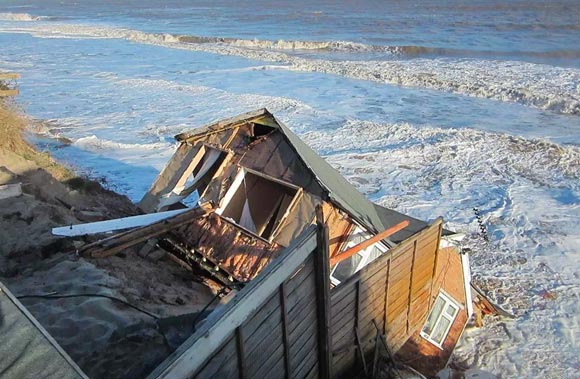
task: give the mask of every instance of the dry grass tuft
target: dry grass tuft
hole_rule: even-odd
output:
[[[0,150],[8,151],[34,163],[51,174],[58,180],[62,181],[71,179],[75,176],[70,170],[60,165],[51,158],[50,154],[38,151],[26,141],[23,136],[26,130],[28,123],[27,119],[14,109],[15,107],[9,102],[0,100]]]

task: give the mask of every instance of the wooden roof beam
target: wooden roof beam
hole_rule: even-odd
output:
[[[343,252],[336,255],[330,259],[330,265],[331,267],[340,262],[354,255],[372,245],[398,232],[403,229],[409,225],[409,221],[405,220],[386,230],[348,249]]]

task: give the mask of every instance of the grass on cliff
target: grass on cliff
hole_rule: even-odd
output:
[[[25,117],[20,114],[10,102],[0,99],[0,151],[4,151],[12,153],[27,160],[34,162],[38,167],[47,171],[54,176],[57,180],[64,181],[69,180],[75,176],[70,170],[60,165],[52,159],[49,153],[43,152],[39,152],[24,139],[24,135],[28,122]]]

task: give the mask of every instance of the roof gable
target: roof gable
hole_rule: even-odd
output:
[[[179,141],[193,140],[212,133],[217,133],[240,125],[249,122],[256,122],[276,128],[283,134],[300,158],[315,177],[321,186],[325,189],[330,200],[346,212],[369,231],[376,233],[386,229],[404,220],[410,221],[410,225],[405,229],[391,237],[391,241],[396,243],[426,227],[427,223],[383,207],[372,202],[368,199],[335,169],[305,143],[285,125],[274,117],[267,109],[264,108],[250,112],[174,136]]]

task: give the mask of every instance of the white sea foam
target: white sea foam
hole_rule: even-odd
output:
[[[424,219],[442,214],[450,229],[468,233],[466,246],[472,249],[471,257],[472,267],[476,280],[498,303],[517,316],[514,321],[490,319],[482,329],[468,329],[465,342],[455,354],[456,367],[475,367],[507,377],[532,377],[553,378],[574,377],[580,363],[577,351],[579,317],[576,304],[580,296],[580,279],[577,272],[577,263],[580,259],[580,232],[576,224],[580,216],[580,147],[562,146],[541,140],[529,140],[518,137],[468,129],[444,129],[433,127],[417,127],[407,124],[381,124],[351,120],[335,131],[312,131],[301,135],[335,167],[360,189],[382,204]],[[480,237],[479,226],[473,211],[474,206],[479,209],[490,236],[489,245]]]
[[[316,59],[300,57],[284,51],[288,49],[305,48],[329,48],[338,46],[365,47],[359,44],[344,42],[325,42],[321,45],[315,42],[301,41],[261,41],[206,37],[180,36],[168,34],[147,33],[129,29],[57,23],[37,24],[31,26],[7,25],[0,28],[1,33],[28,33],[41,38],[113,38],[174,48],[238,56],[257,60],[284,64],[290,71],[317,72],[396,85],[418,87],[522,104],[564,114],[580,115],[580,70],[525,62],[470,59],[430,59],[420,58],[409,60],[354,61]]]
[[[0,13],[0,20],[5,21],[23,21],[27,22],[34,21],[48,20],[52,18],[45,16],[34,16],[27,13]]]
[[[164,147],[167,147],[167,144],[162,142],[145,144],[139,143],[130,144],[126,143],[121,143],[99,138],[94,135],[80,138],[72,142],[72,145],[87,151],[102,152],[108,150],[118,152],[118,150],[157,150]]]

